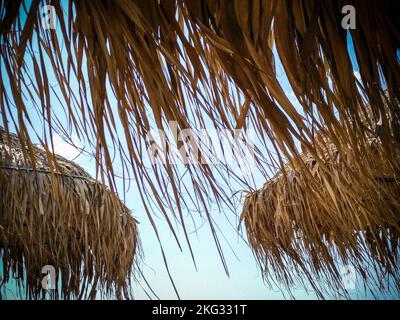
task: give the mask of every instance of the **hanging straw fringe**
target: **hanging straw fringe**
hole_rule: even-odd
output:
[[[14,135],[9,135],[0,130],[0,192],[1,196],[0,207],[0,250],[3,266],[1,287],[9,282],[11,277],[16,278],[16,284],[24,290],[27,298],[36,299],[43,297],[70,299],[71,298],[95,298],[99,289],[101,295],[119,298],[131,298],[130,284],[136,255],[138,239],[136,222],[127,208],[120,202],[118,198],[101,184],[92,179],[83,169],[59,156],[50,164],[44,151],[34,147],[35,162],[36,170],[31,170],[32,164],[24,158],[18,138]],[[54,267],[56,277],[53,290],[45,291],[42,285],[42,279],[47,275],[42,273],[42,268],[49,265]],[[49,169],[56,164],[61,172],[55,172]]]

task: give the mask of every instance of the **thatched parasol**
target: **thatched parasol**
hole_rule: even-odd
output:
[[[97,288],[101,288],[103,294],[114,294],[118,298],[130,296],[129,288],[131,275],[137,249],[138,237],[136,223],[130,212],[115,195],[102,184],[93,179],[78,165],[57,155],[50,161],[47,152],[34,146],[32,150],[34,159],[27,155],[29,151],[23,149],[17,136],[7,133],[0,127],[0,251],[3,265],[1,286],[7,283],[11,276],[16,277],[18,286],[24,286],[27,297],[37,299],[43,294],[41,281],[46,275],[42,273],[42,268],[47,265],[54,266],[56,273],[56,288],[50,291],[50,298],[95,298]]]
[[[378,139],[369,139],[369,152],[361,155],[358,165],[352,165],[346,154],[342,154],[326,139],[319,138],[315,145],[324,146],[326,152],[316,157],[306,152],[302,154],[302,163],[286,167],[257,191],[251,193],[246,197],[241,217],[245,225],[249,242],[266,276],[273,275],[290,289],[298,280],[307,288],[306,279],[321,298],[324,293],[335,291],[347,294],[343,279],[343,267],[351,266],[360,273],[367,288],[373,292],[375,288],[387,291],[392,285],[396,290],[400,289],[399,274],[400,198],[400,179],[393,166],[382,154],[382,147]],[[322,281],[328,281],[329,285],[321,290]],[[362,170],[363,163],[367,163],[368,172]],[[396,161],[400,161],[400,153],[398,149]],[[388,281],[388,277],[392,277],[392,282]]]

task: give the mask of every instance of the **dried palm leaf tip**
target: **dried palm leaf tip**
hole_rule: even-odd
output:
[[[41,283],[44,276],[41,269],[47,265],[54,266],[56,273],[55,289],[48,290],[50,298],[95,298],[97,290],[102,294],[119,298],[131,296],[130,283],[136,255],[138,239],[136,223],[129,210],[122,204],[120,200],[103,185],[94,180],[81,167],[57,155],[49,162],[48,156],[44,150],[33,146],[34,166],[30,158],[25,157],[18,137],[0,129],[0,252],[3,265],[1,286],[5,284],[13,277],[17,279],[17,285],[24,289],[27,297],[35,299],[42,297],[45,293]]]

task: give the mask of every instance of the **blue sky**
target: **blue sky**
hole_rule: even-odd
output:
[[[164,219],[155,216],[163,247],[167,255],[168,263],[173,278],[181,298],[186,299],[281,299],[289,297],[288,293],[277,287],[271,288],[265,285],[255,259],[249,247],[237,234],[238,216],[227,212],[220,212],[215,208],[211,208],[215,222],[219,229],[219,235],[229,270],[229,277],[225,272],[218,254],[209,226],[203,218],[196,214],[192,214],[194,223],[187,219],[191,242],[197,263],[196,271],[187,246],[183,246],[183,252],[180,251]],[[146,279],[158,297],[162,299],[176,299],[176,295],[170,281],[164,265],[160,247],[142,204],[139,195],[134,185],[126,194],[122,194],[123,187],[121,178],[116,180],[120,196],[125,198],[127,207],[132,210],[134,216],[140,222],[139,227],[143,256],[140,266]],[[63,141],[62,136],[56,136],[55,143],[55,151],[61,155],[74,160],[94,176],[95,172],[95,165],[92,158],[84,154],[79,155],[78,151]],[[134,285],[134,294],[137,299],[148,299],[148,293],[152,299],[157,297],[150,291],[142,277],[138,277]],[[280,63],[277,62],[277,71],[282,85],[296,107],[298,105]],[[302,289],[296,289],[292,292],[297,299],[312,299],[316,297],[312,292],[307,292]],[[36,115],[32,106],[32,114],[33,126],[39,133],[43,125],[40,117]],[[55,112],[61,114],[64,108],[52,95],[52,107]],[[87,141],[80,141],[75,135],[71,135],[72,140],[81,148],[88,148]],[[263,176],[255,174],[256,187],[261,187],[265,181]],[[50,76],[49,81],[57,93],[58,86],[55,78]],[[359,289],[350,293],[355,298],[364,296]],[[183,245],[184,241],[182,229],[178,228],[179,237]],[[121,168],[118,159],[114,164],[116,169]],[[236,214],[240,214],[240,205]],[[359,70],[355,63],[355,71]],[[110,89],[109,96],[113,95]],[[187,216],[191,213],[185,212]],[[244,237],[245,232],[241,230]]]

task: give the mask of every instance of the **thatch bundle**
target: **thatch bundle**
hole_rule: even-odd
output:
[[[302,154],[302,162],[297,166],[286,167],[259,190],[250,194],[246,197],[241,217],[245,225],[249,242],[266,276],[274,276],[289,288],[301,283],[306,287],[310,284],[320,297],[325,293],[339,292],[347,295],[344,279],[343,267],[352,266],[361,275],[367,288],[373,292],[377,288],[383,290],[400,290],[399,258],[400,218],[400,177],[386,157],[382,156],[382,147],[377,139],[369,139],[369,151],[361,155],[357,166],[350,163],[345,154],[340,154],[333,144],[326,140],[319,138],[319,143],[327,152],[316,158],[307,153]],[[398,150],[396,162],[400,162],[400,150]],[[323,289],[323,281],[328,281],[329,285]],[[364,164],[369,171],[361,170]]]
[[[129,285],[137,249],[138,239],[136,222],[129,211],[114,194],[107,190],[105,186],[92,179],[82,168],[60,156],[55,156],[51,162],[45,151],[34,146],[31,150],[22,148],[18,137],[0,130],[0,252],[3,265],[1,285],[6,284],[12,276],[17,279],[17,284],[25,289],[27,297],[37,299],[44,295],[42,280],[46,275],[42,273],[42,268],[47,265],[54,266],[56,273],[55,289],[49,291],[51,298],[95,298],[97,290],[102,289],[101,294],[114,294],[118,298],[130,296]]]

